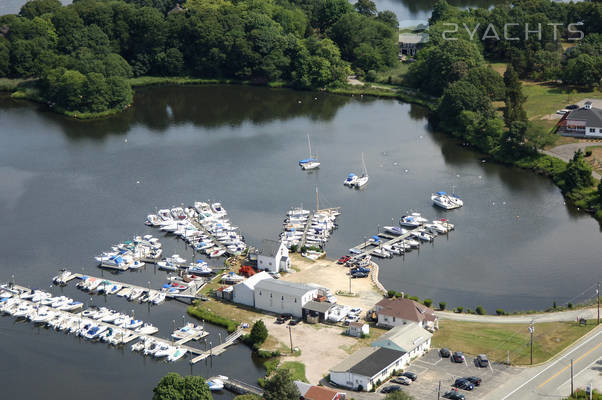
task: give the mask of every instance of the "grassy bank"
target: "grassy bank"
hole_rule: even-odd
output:
[[[22,79],[16,79],[0,78],[0,92],[13,92],[26,80]]]
[[[279,81],[264,83],[266,82],[255,82],[247,80],[223,79],[208,79],[188,77],[169,77],[147,76],[142,76],[129,79],[129,82],[132,87],[141,87],[167,85],[207,85],[214,84],[253,85],[266,86],[274,88],[281,87],[286,87],[286,82]]]
[[[393,85],[379,84],[367,84],[362,86],[356,85],[349,85],[342,87],[326,89],[326,92],[343,95],[358,95],[397,99],[409,103],[417,104],[433,110],[437,100],[421,94],[411,89]]]
[[[530,335],[528,329],[529,324],[504,324],[467,322],[443,320],[439,322],[439,329],[435,334],[432,341],[434,347],[446,347],[454,351],[462,351],[471,355],[486,353],[493,361],[506,362],[509,351],[511,363],[515,365],[526,365],[530,363]],[[586,326],[580,326],[575,322],[540,323],[535,325],[533,362],[535,364],[547,361],[595,327],[595,323],[592,319]]]
[[[234,320],[226,317],[203,306],[199,304],[199,305],[190,306],[187,310],[188,314],[198,319],[206,321],[216,325],[221,326],[227,329],[229,333],[234,332],[240,324],[240,322]]]
[[[558,109],[562,109],[566,106],[591,97],[600,97],[602,93],[591,90],[580,89],[579,92],[572,88],[567,89],[544,83],[523,82],[523,94],[528,97],[524,105],[525,110],[529,119],[539,119],[545,115],[554,114]]]

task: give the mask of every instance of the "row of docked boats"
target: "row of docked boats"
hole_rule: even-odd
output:
[[[208,263],[203,260],[199,259],[192,263],[188,263],[187,260],[181,257],[177,254],[175,254],[170,257],[164,259],[158,262],[157,264],[159,268],[164,270],[173,272],[180,271],[193,275],[200,276],[208,276],[214,274],[214,270],[209,267]]]
[[[105,252],[95,257],[100,267],[119,270],[138,269],[144,266],[146,262],[154,263],[159,260],[162,254],[162,246],[158,239],[149,234],[144,236],[136,236],[131,240],[120,243],[112,247],[110,251]]]
[[[336,219],[340,212],[338,209],[331,209],[319,210],[313,213],[302,208],[294,208],[288,211],[283,225],[284,229],[281,235],[281,239],[288,248],[301,245],[305,236],[305,247],[317,247],[322,248],[325,246],[333,231],[337,226]]]
[[[381,258],[389,258],[395,255],[401,255],[419,247],[422,242],[432,242],[439,234],[446,234],[456,227],[446,219],[442,219],[430,221],[425,218],[419,213],[411,213],[400,218],[399,226],[383,226],[384,233],[373,236],[367,240],[363,249],[352,248],[348,251],[356,255],[365,254],[367,246],[373,246],[369,254]],[[394,241],[396,236],[405,236],[402,240]]]
[[[158,340],[150,337],[143,337],[140,341],[131,346],[131,350],[142,353],[146,356],[151,356],[158,359],[164,359],[170,362],[176,362],[187,354],[188,350],[182,347],[172,345],[162,340]]]
[[[195,202],[193,207],[177,207],[170,209],[161,209],[155,214],[148,215],[145,223],[150,226],[158,227],[162,231],[178,236],[184,240],[197,251],[203,252],[212,258],[219,257],[226,254],[241,254],[247,247],[243,237],[238,230],[238,227],[232,225],[227,217],[228,213],[222,205],[218,202],[210,204],[205,202]]]
[[[165,301],[167,292],[150,289],[137,288],[100,278],[85,276],[80,276],[80,282],[77,283],[76,287],[86,292],[99,294],[114,295],[125,298],[131,301],[145,302],[159,305]]]

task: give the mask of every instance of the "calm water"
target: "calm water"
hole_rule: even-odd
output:
[[[315,187],[319,186],[321,206],[341,206],[343,211],[327,252],[334,258],[412,208],[431,218],[448,217],[457,227],[455,232],[404,257],[380,262],[384,286],[455,306],[515,309],[543,308],[592,296],[591,283],[601,278],[600,226],[592,218],[567,208],[558,189],[548,180],[520,170],[483,162],[480,156],[457,145],[446,136],[429,131],[423,108],[393,101],[241,86],[219,86],[147,89],[137,92],[135,108],[108,120],[89,122],[70,121],[31,104],[0,97],[0,282],[11,279],[35,287],[46,287],[59,266],[99,275],[92,256],[135,234],[156,233],[142,224],[145,216],[156,208],[209,199],[220,200],[252,245],[264,238],[278,238],[285,210],[294,205],[314,206]],[[1,348],[6,360],[0,369],[7,382],[8,397],[36,398],[68,384],[74,389],[59,395],[61,399],[79,398],[82,390],[89,399],[105,398],[107,391],[134,399],[146,399],[158,379],[168,371],[191,373],[188,363],[164,364],[99,344],[79,343],[79,339],[0,317]],[[128,303],[121,298],[87,297],[71,286],[63,291],[88,303],[108,305],[157,324],[163,337],[184,320],[185,306],[171,301],[157,308]],[[211,363],[194,366],[192,373],[206,375],[225,374],[253,382],[262,374],[245,346],[237,345]],[[464,208],[446,213],[434,208],[429,200],[431,192],[453,187],[466,200]],[[349,190],[341,184],[348,173],[361,170],[360,152],[364,152],[371,181],[365,191]],[[157,287],[164,282],[165,274],[150,267],[143,271],[122,274],[121,280]],[[313,174],[300,171],[296,162],[307,155],[306,136],[309,132],[323,167]],[[168,254],[175,252],[193,258],[180,242],[166,236],[162,241]],[[224,331],[213,327],[208,341],[217,342]],[[27,385],[34,376],[37,385]]]

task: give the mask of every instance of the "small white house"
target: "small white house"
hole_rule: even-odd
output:
[[[272,279],[264,279],[255,284],[254,291],[254,303],[256,308],[280,314],[290,314],[300,319],[303,315],[303,307],[317,296],[318,288],[304,284]]]
[[[597,138],[602,137],[602,110],[593,106],[591,101],[589,101],[581,108],[573,110],[565,114],[559,122],[558,127],[559,133],[568,136]]]
[[[369,325],[365,323],[359,322],[350,322],[346,332],[347,335],[355,337],[360,337],[369,335],[370,332]]]
[[[265,279],[273,279],[267,272],[263,271],[258,273],[235,285],[233,291],[233,301],[236,303],[241,304],[252,307],[255,307],[254,295],[255,285],[259,282]]]
[[[401,326],[413,323],[417,323],[424,328],[431,331],[438,329],[438,319],[433,310],[413,300],[404,298],[396,299],[390,299],[386,298],[376,303],[374,310],[377,316],[377,326],[387,328],[391,328],[397,326]]]
[[[404,352],[403,362],[404,366],[409,364],[411,360],[424,354],[430,350],[432,334],[417,323],[408,323],[410,324],[395,327],[390,330],[371,343],[371,347],[387,348]]]
[[[289,270],[290,266],[289,252],[287,247],[282,242],[270,240],[262,240],[262,248],[257,256],[257,265],[258,269],[277,273],[276,272]]]
[[[387,348],[369,347],[364,347],[355,352],[336,366],[330,370],[330,380],[337,385],[354,390],[361,391],[370,391],[379,381],[383,382],[391,376],[394,371],[402,368],[404,352],[393,350]]]

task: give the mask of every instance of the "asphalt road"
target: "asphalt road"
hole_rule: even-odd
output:
[[[575,390],[588,384],[587,380],[593,380],[594,387],[602,387],[602,379],[599,374],[602,367],[602,326],[597,328],[563,352],[560,356],[549,362],[535,368],[527,368],[520,374],[507,382],[490,395],[492,399],[511,400],[523,400],[563,398],[570,395],[571,359],[573,360],[573,375],[575,382]]]
[[[504,316],[484,315],[457,313],[445,311],[435,311],[436,315],[442,320],[450,320],[471,322],[492,323],[506,323],[510,324],[523,323],[527,324],[534,320],[539,323],[546,322],[575,321],[579,318],[593,319],[597,318],[597,307],[555,312],[532,314],[514,315]]]

